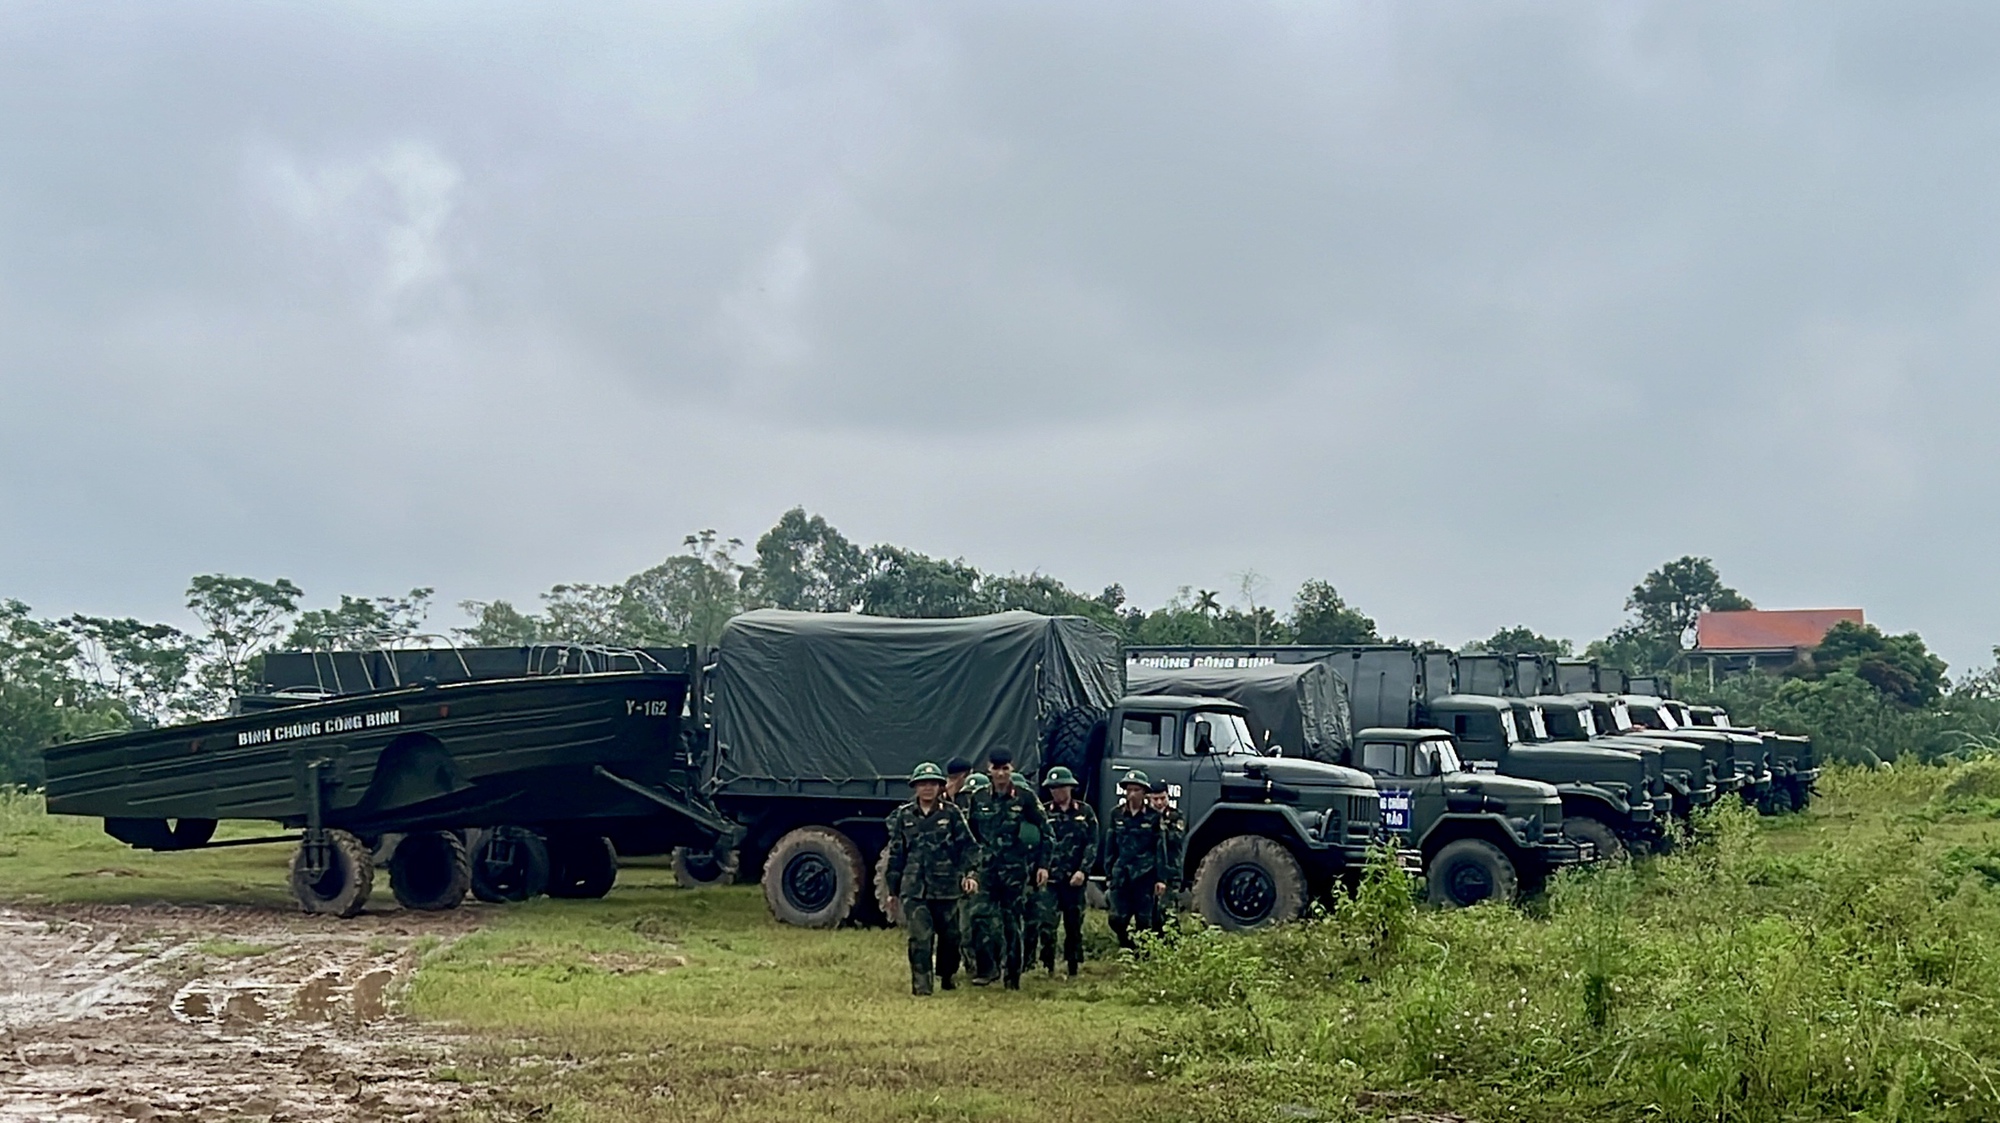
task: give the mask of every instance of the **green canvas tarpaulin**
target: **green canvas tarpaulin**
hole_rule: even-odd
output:
[[[1349,744],[1351,729],[1345,685],[1328,662],[1315,662],[1238,667],[1157,668],[1135,662],[1127,666],[1128,692],[1135,695],[1184,695],[1222,698],[1242,704],[1249,712],[1248,724],[1261,747],[1282,746],[1283,755],[1340,764],[1342,750]]]
[[[1078,767],[1089,729],[1123,694],[1124,664],[1119,637],[1087,619],[1016,612],[958,619],[904,619],[760,610],[730,620],[718,642],[714,678],[714,742],[711,783],[719,791],[735,785],[788,785],[802,791],[874,783],[900,784],[917,763],[960,756],[978,764],[995,747],[1012,751],[1018,771],[1038,776],[1045,761]]]

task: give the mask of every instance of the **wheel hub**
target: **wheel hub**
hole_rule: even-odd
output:
[[[1268,919],[1275,909],[1277,890],[1268,872],[1258,865],[1246,863],[1233,866],[1224,872],[1220,883],[1219,902],[1233,920],[1246,925],[1253,925]]]
[[[783,887],[786,898],[795,907],[806,913],[817,912],[831,904],[837,889],[836,874],[830,862],[819,854],[806,854],[795,857],[788,863],[784,873]]]
[[[1487,871],[1473,862],[1460,862],[1452,869],[1449,880],[1450,891],[1454,900],[1463,905],[1468,905],[1489,899],[1494,893],[1494,884]]]

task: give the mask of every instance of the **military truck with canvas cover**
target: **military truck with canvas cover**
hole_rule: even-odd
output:
[[[512,823],[543,827],[554,853],[542,852],[543,877],[555,861],[556,890],[579,896],[602,895],[616,875],[615,856],[599,825],[668,808],[697,830],[723,826],[689,792],[693,777],[675,753],[691,673],[685,657],[676,665],[634,657],[626,670],[530,675],[527,649],[518,649],[519,661],[480,679],[460,661],[412,681],[392,659],[378,677],[358,676],[344,693],[298,687],[268,692],[227,718],[72,742],[47,750],[49,811],[103,817],[107,832],[133,846],[163,851],[248,842],[298,841],[290,878],[294,894],[308,911],[353,916],[370,897],[377,860],[387,861],[395,897],[408,908],[455,907],[474,880],[467,853],[467,833]],[[213,842],[217,822],[259,819],[302,831],[298,836]]]
[[[1203,666],[1168,667],[1135,660],[1127,662],[1127,690],[1129,695],[1169,695],[1225,698],[1244,705],[1254,744],[1268,754],[1339,764],[1352,738],[1345,685],[1328,661],[1227,668]]]
[[[1450,744],[1450,735],[1433,729],[1415,740],[1393,732],[1418,728],[1425,707],[1448,696],[1452,668],[1451,653],[1393,645],[1344,647],[1132,647],[1126,652],[1132,666],[1197,668],[1210,675],[1250,676],[1266,665],[1323,662],[1348,684],[1351,721],[1359,729],[1342,760],[1373,775],[1383,793],[1382,825],[1408,863],[1424,871],[1432,898],[1446,904],[1469,904],[1504,887],[1508,895],[1534,890],[1551,869],[1595,856],[1595,847],[1564,836],[1560,794],[1551,785],[1476,775],[1460,766],[1455,749],[1449,756],[1449,768],[1440,768],[1436,743]],[[1372,737],[1379,746],[1398,742],[1410,750],[1377,759],[1371,768],[1357,755],[1359,743]],[[1462,858],[1468,853],[1479,853],[1484,874],[1466,875]],[[1430,766],[1427,772],[1382,772],[1385,762],[1408,768]],[[1437,863],[1447,848],[1462,840],[1479,845],[1457,847],[1443,866]],[[1420,787],[1435,796],[1409,803],[1404,796]],[[1496,863],[1505,867],[1505,876],[1490,875]],[[1227,694],[1226,679],[1216,678],[1213,684]],[[1544,804],[1548,798],[1558,802],[1553,816]],[[1410,747],[1420,744],[1431,746],[1420,753]]]
[[[763,610],[739,615],[724,628],[705,676],[704,701],[712,720],[701,755],[704,793],[741,829],[733,836],[710,839],[712,868],[724,870],[732,847],[743,873],[760,875],[772,913],[788,923],[821,928],[877,915],[873,865],[886,846],[884,819],[909,796],[907,778],[918,763],[961,757],[982,766],[993,749],[1006,748],[1023,777],[1038,777],[1047,765],[1065,764],[1082,775],[1093,733],[1099,737],[1123,690],[1124,668],[1119,636],[1086,619],[1017,612],[957,619],[905,619]]]

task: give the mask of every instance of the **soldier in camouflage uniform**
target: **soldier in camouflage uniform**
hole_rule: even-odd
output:
[[[960,935],[960,948],[966,971],[975,979],[990,979],[997,974],[996,957],[988,935],[993,928],[992,904],[982,885],[979,890],[966,896],[960,901],[957,918]],[[974,772],[965,778],[955,801],[962,808],[969,808],[974,795],[991,787],[987,774]]]
[[[1131,931],[1135,924],[1143,929],[1152,927],[1154,914],[1167,889],[1168,861],[1165,832],[1159,816],[1147,803],[1150,780],[1141,770],[1129,772],[1119,784],[1125,800],[1107,819],[1103,848],[1111,926],[1121,948],[1134,949]]]
[[[910,778],[915,797],[892,813],[886,824],[889,841],[885,874],[893,905],[899,904],[906,923],[913,995],[932,994],[934,960],[936,983],[951,991],[960,959],[955,918],[960,895],[977,890],[978,850],[961,810],[941,798],[946,779],[941,769],[929,762],[919,765]]]
[[[1008,989],[1019,989],[1022,964],[1022,928],[1029,907],[1028,892],[1047,883],[1047,822],[1038,800],[1026,787],[1013,782],[1011,751],[998,747],[988,754],[989,789],[973,795],[968,818],[982,855],[981,884],[992,914],[985,929]],[[992,975],[974,979],[975,985],[991,984]]]
[[[946,782],[944,798],[964,809],[966,801],[961,795],[971,773],[971,764],[961,757],[952,757],[945,766]]]
[[[1179,894],[1186,888],[1183,883],[1187,828],[1185,819],[1169,800],[1168,785],[1163,779],[1155,779],[1149,786],[1148,802],[1151,809],[1160,817],[1165,839],[1167,859],[1167,888],[1155,911],[1153,929],[1157,934],[1164,933],[1177,914]]]
[[[1089,804],[1075,798],[1076,779],[1068,767],[1058,766],[1050,770],[1045,784],[1052,798],[1045,808],[1050,830],[1050,875],[1047,893],[1053,901],[1063,928],[1062,951],[1069,977],[1076,977],[1083,956],[1082,933],[1087,877],[1096,863],[1099,844],[1099,821]],[[1056,923],[1053,915],[1045,931],[1043,962],[1052,975],[1054,964]]]

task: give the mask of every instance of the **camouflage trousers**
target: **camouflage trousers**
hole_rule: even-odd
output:
[[[1031,906],[1030,897],[1031,887],[1019,879],[1005,876],[989,877],[982,881],[980,894],[988,905],[977,918],[978,924],[976,930],[992,957],[992,967],[998,967],[1011,984],[1019,979],[1023,961],[1023,929]]]
[[[1108,887],[1108,901],[1111,927],[1120,947],[1130,949],[1135,947],[1131,932],[1135,926],[1142,930],[1155,930],[1159,902],[1154,891],[1155,881],[1149,877],[1127,882],[1113,882]]]
[[[993,952],[987,937],[990,926],[991,904],[983,884],[979,892],[960,899],[955,919],[959,936],[958,945],[965,971],[974,978],[989,978],[997,974]]]
[[[906,925],[913,992],[927,995],[932,989],[934,964],[936,977],[949,982],[957,974],[960,958],[959,935],[957,928],[958,901],[954,899],[905,899],[901,903]]]
[[[1058,908],[1055,885],[1042,887],[1028,886],[1026,912],[1023,924],[1022,961],[1024,969],[1031,967],[1038,958],[1046,970],[1054,971]]]

